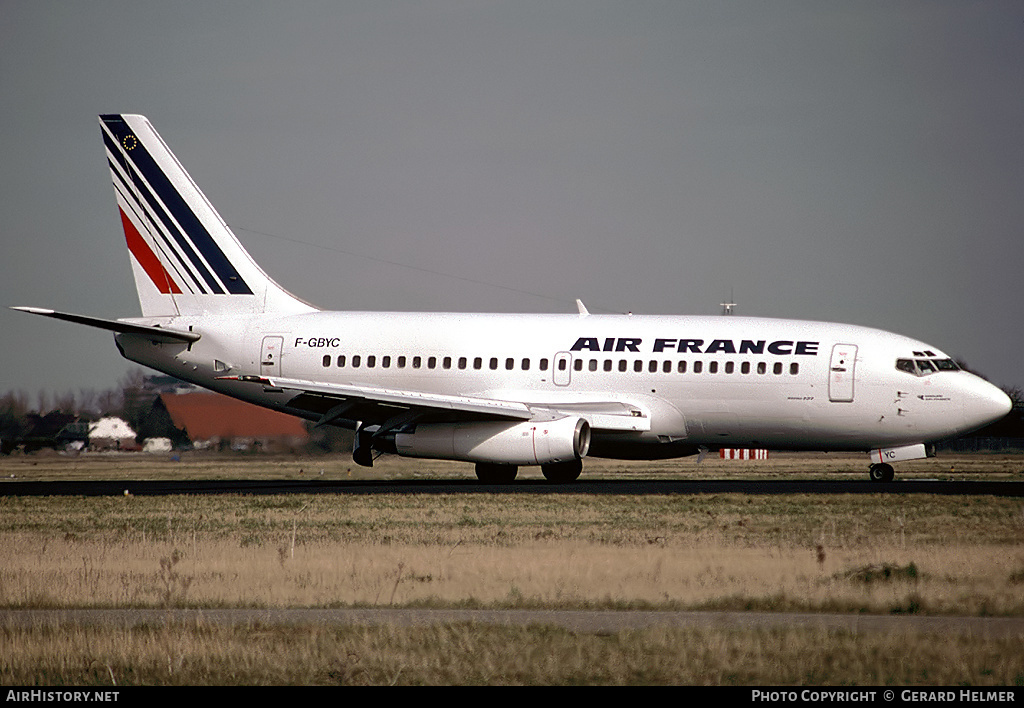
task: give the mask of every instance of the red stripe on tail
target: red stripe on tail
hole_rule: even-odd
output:
[[[150,278],[161,294],[180,294],[181,290],[161,263],[156,255],[150,248],[123,210],[119,210],[129,250]]]

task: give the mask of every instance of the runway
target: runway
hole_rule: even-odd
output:
[[[866,480],[721,480],[635,479],[613,480],[584,478],[572,484],[553,484],[543,480],[524,480],[505,485],[487,485],[472,479],[400,480],[150,480],[140,481],[106,480],[32,481],[0,480],[0,496],[114,496],[128,494],[140,496],[243,494],[248,495],[305,494],[411,494],[428,495],[432,494],[657,495],[741,494],[758,495],[807,494],[829,495],[844,494],[895,494],[986,495],[1002,497],[1024,497],[1024,481],[983,481],[897,480],[886,485]]]

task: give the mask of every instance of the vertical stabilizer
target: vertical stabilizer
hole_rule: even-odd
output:
[[[278,286],[253,260],[143,115],[100,115],[103,138],[143,315],[149,317],[206,314],[302,313],[316,310]]]

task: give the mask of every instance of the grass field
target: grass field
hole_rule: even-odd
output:
[[[0,606],[11,608],[102,607],[398,607],[723,609],[740,610],[1024,616],[1024,499],[879,493],[864,495],[527,495],[497,494],[450,494],[0,498]],[[730,631],[658,629],[585,637],[551,627],[520,629],[458,625],[433,628],[213,627],[6,629],[0,647],[0,684],[116,683],[495,683],[1008,684],[1024,682],[1024,638],[853,635],[815,630]],[[206,478],[392,478],[470,476],[471,466],[389,460],[368,472],[343,458],[186,457],[178,461],[148,457],[54,456],[3,458],[0,470],[7,479],[125,479]],[[713,477],[865,476],[864,457],[789,455],[764,462],[682,461],[649,464],[589,463],[583,476],[676,475]],[[900,477],[1019,479],[1024,472],[1022,456],[970,455],[927,460],[900,466]]]

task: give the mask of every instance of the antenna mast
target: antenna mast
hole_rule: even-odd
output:
[[[735,303],[733,295],[732,290],[730,290],[730,294],[729,301],[727,302],[720,303],[722,310],[721,314],[725,316],[732,315],[737,303]]]

